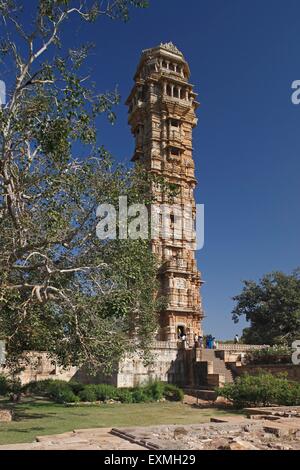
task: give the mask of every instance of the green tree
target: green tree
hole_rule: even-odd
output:
[[[244,281],[244,287],[241,293],[232,299],[237,303],[232,313],[234,322],[237,323],[241,317],[245,317],[246,321],[250,322],[250,327],[244,329],[242,338],[246,343],[253,344],[288,344],[290,347],[293,341],[300,338],[300,270],[296,269],[292,274],[288,275],[281,272],[275,272],[263,276],[261,280],[257,283],[253,281]]]
[[[114,165],[111,156],[98,142],[96,120],[99,115],[106,114],[111,122],[115,121],[114,106],[119,100],[118,92],[100,93],[87,77],[83,67],[91,45],[84,45],[76,50],[67,50],[60,38],[64,26],[72,27],[72,18],[76,16],[87,23],[103,17],[127,20],[130,6],[145,7],[146,1],[126,0],[91,2],[87,0],[40,0],[33,3],[31,29],[28,21],[22,25],[22,1],[0,0],[1,30],[1,66],[9,68],[14,81],[8,88],[7,104],[0,109],[0,335],[6,338],[10,364],[16,364],[24,349],[46,350],[63,365],[79,365],[84,363],[94,370],[100,367],[109,372],[125,351],[137,350],[149,360],[149,344],[157,327],[156,262],[149,249],[148,243],[142,240],[99,240],[96,235],[96,207],[102,203],[112,203],[116,208],[119,195],[128,196],[128,202],[151,202],[151,178],[139,169],[131,170]]]

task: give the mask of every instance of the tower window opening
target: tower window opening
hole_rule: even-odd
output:
[[[170,63],[169,68],[171,71],[175,71],[175,65],[172,63]]]
[[[171,120],[170,122],[172,127],[174,127],[179,128],[180,126],[180,121],[176,119],[171,119]]]
[[[167,95],[170,96],[172,95],[171,86],[169,85],[167,85],[166,90]]]
[[[180,99],[185,99],[186,94],[184,89],[181,89],[180,92]]]
[[[169,68],[167,66],[167,62],[165,61],[162,62],[162,67],[165,69]]]
[[[180,340],[185,340],[186,338],[186,330],[185,325],[180,325],[182,324],[178,325],[177,326],[177,338]]]
[[[174,87],[174,91],[173,96],[175,98],[179,98],[179,91],[177,87]]]
[[[171,155],[174,156],[180,156],[180,149],[179,149],[175,147],[171,147],[170,152]]]

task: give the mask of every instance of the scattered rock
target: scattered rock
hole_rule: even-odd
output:
[[[9,410],[0,410],[0,422],[11,422],[12,420],[12,412]]]
[[[187,435],[188,434],[188,430],[186,428],[182,427],[179,427],[174,429],[174,437],[175,439],[179,436]]]
[[[244,441],[240,439],[237,438],[230,444],[229,445],[230,450],[259,450],[258,448],[249,442],[248,441]]]
[[[220,405],[227,405],[231,404],[230,400],[226,399],[225,397],[219,396],[218,396],[215,401],[214,403]]]
[[[249,433],[251,430],[251,426],[247,424],[248,425],[243,426],[243,428],[242,428],[244,432]]]

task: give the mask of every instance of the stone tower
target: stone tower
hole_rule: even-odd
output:
[[[135,139],[135,150],[132,160],[141,164],[150,172],[164,177],[166,181],[177,187],[178,191],[172,203],[178,208],[188,208],[187,212],[190,216],[184,215],[183,223],[178,225],[177,220],[176,207],[167,214],[167,224],[160,213],[156,220],[159,228],[158,236],[152,237],[151,244],[153,252],[157,255],[161,263],[159,274],[161,294],[166,297],[168,305],[161,314],[158,339],[172,341],[177,340],[179,335],[184,333],[191,345],[195,334],[202,334],[201,323],[203,316],[200,293],[201,281],[200,273],[197,269],[195,257],[195,225],[196,209],[194,197],[194,191],[196,184],[192,151],[192,129],[198,123],[195,112],[199,104],[196,100],[196,95],[189,81],[190,69],[182,53],[170,42],[154,48],[143,51],[134,79],[135,84],[126,103],[129,108],[129,123]],[[152,188],[156,197],[158,210],[170,202],[168,195],[157,186]],[[165,236],[166,230],[169,236]]]

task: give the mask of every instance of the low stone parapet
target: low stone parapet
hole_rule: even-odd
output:
[[[216,349],[221,351],[246,352],[252,351],[261,350],[265,349],[269,347],[269,345],[252,345],[240,343],[234,344],[223,343],[219,342]]]

